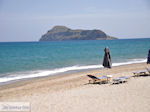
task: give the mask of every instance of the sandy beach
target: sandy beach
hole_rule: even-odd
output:
[[[48,77],[18,82],[11,84],[0,86],[0,102],[30,102],[31,106],[31,112],[97,112],[95,111],[102,112],[150,112],[150,76],[144,77],[138,77],[134,78],[134,77],[130,78],[127,83],[119,84],[115,85],[107,84],[88,84],[89,78],[85,75],[90,74],[102,73],[100,74],[105,75],[112,75],[114,78],[120,76],[133,76],[133,71],[145,70],[145,68],[150,66],[145,63],[137,63],[139,64],[134,64],[118,66],[114,67],[111,69],[99,69],[70,74],[65,75]]]

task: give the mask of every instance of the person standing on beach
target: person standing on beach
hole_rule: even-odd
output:
[[[147,64],[150,64],[150,48],[149,50],[147,60]]]

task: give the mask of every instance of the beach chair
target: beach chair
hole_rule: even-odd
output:
[[[110,81],[110,77],[104,76],[98,77],[91,75],[87,75],[88,77],[92,79],[93,80],[89,80],[89,84],[93,83],[93,84],[97,83],[102,84],[108,83]]]
[[[139,71],[133,72],[135,78],[136,77],[143,76],[147,75],[147,70],[142,70],[144,71]]]
[[[128,79],[131,77],[129,76],[120,76],[122,77],[114,78],[112,84],[116,84],[123,83],[127,82],[127,78]]]

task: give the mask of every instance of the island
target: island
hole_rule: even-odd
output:
[[[40,41],[57,41],[72,40],[108,40],[117,39],[117,38],[110,36],[103,32],[103,31],[95,29],[93,30],[86,30],[78,29],[74,30],[69,28],[65,26],[55,26],[45,34],[43,35],[42,36],[39,40]]]

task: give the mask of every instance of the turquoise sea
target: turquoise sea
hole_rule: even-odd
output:
[[[144,39],[129,39],[107,40],[94,40],[72,41],[67,41],[45,42],[1,42],[0,45],[0,83],[2,83],[15,80],[46,76],[53,75],[70,71],[75,71],[79,70],[88,69],[102,68],[102,63],[104,54],[104,50],[105,46],[110,48],[113,66],[121,65],[126,64],[142,62],[146,62],[147,55],[150,48],[150,38],[146,38]]]

